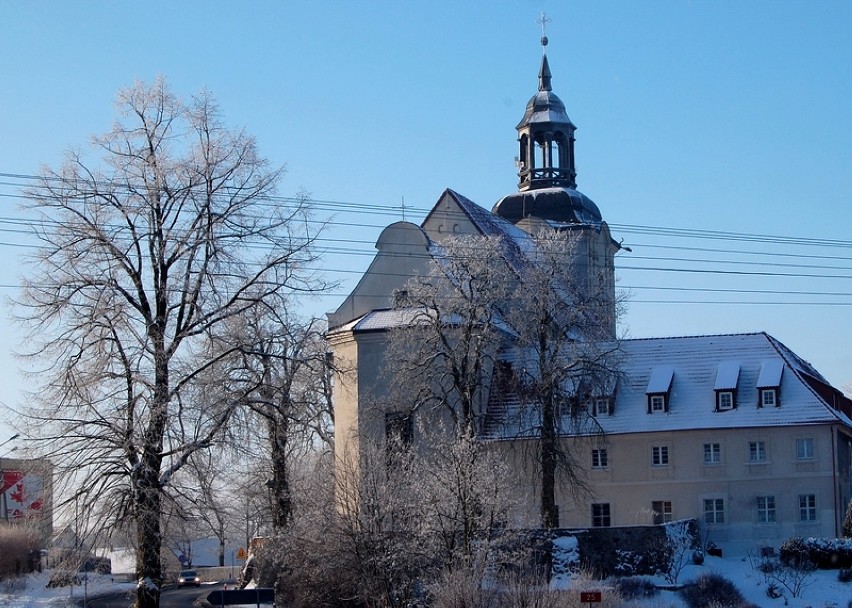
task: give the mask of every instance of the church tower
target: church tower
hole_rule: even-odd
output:
[[[517,160],[519,181],[518,192],[503,197],[494,205],[492,212],[531,234],[544,229],[579,232],[578,244],[572,270],[579,284],[589,294],[605,294],[601,318],[610,319],[608,333],[615,338],[615,298],[614,257],[620,246],[613,240],[598,208],[590,198],[576,189],[575,136],[576,127],[567,114],[564,102],[552,91],[552,76],[546,52],[548,41],[547,36],[541,36],[542,58],[538,78],[538,90],[527,103],[523,117],[516,127],[518,134],[519,152]]]
[[[551,81],[552,77],[545,51],[543,52],[541,66],[538,77],[539,83],[538,91],[528,102],[524,116],[516,128],[519,134],[519,152],[518,161],[520,182],[518,186],[520,191],[557,186],[576,188],[576,171],[574,161],[574,132],[576,128],[567,115],[564,104],[552,91]],[[542,37],[543,50],[547,43],[547,38]]]

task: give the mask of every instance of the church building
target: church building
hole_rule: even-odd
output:
[[[328,318],[328,345],[341,372],[335,377],[334,398],[337,461],[356,461],[363,436],[385,437],[388,420],[371,411],[367,403],[387,388],[380,372],[387,353],[387,332],[407,322],[394,301],[412,277],[425,275],[445,240],[459,235],[499,238],[513,245],[518,256],[528,255],[530,236],[542,230],[568,231],[577,237],[571,269],[578,285],[605,293],[601,340],[619,344],[618,375],[601,390],[583,397],[583,406],[601,431],[601,440],[583,442],[568,430],[560,440],[574,443],[590,492],[578,501],[567,488],[557,488],[558,525],[563,528],[651,524],[694,517],[700,524],[703,538],[743,553],[761,545],[777,546],[792,536],[837,537],[852,494],[852,402],[803,359],[770,335],[760,333],[616,340],[615,254],[620,248],[596,204],[576,188],[575,127],[552,87],[547,53],[543,53],[537,87],[518,125],[518,190],[500,199],[490,211],[447,188],[420,225],[401,220],[386,227],[378,238],[376,256],[353,291]],[[518,427],[521,405],[497,378],[512,362],[511,352],[502,351],[486,366],[476,412],[478,440],[494,449],[536,440]],[[536,482],[517,473],[522,503],[515,522],[535,522],[540,505]]]

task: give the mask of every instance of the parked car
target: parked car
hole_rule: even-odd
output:
[[[179,588],[185,586],[193,585],[199,587],[201,583],[201,580],[196,570],[184,570],[179,573],[177,581],[177,585]]]

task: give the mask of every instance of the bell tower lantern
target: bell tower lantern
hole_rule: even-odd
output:
[[[542,35],[542,60],[538,76],[539,82],[538,91],[527,104],[524,116],[516,128],[518,132],[519,150],[518,161],[519,191],[523,191],[553,187],[576,188],[576,174],[574,154],[574,134],[576,127],[567,115],[564,103],[552,92],[551,73],[546,53],[547,37]]]

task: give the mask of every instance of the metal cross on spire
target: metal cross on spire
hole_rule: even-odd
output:
[[[548,43],[548,39],[546,35],[546,25],[553,20],[547,17],[546,14],[543,10],[540,16],[536,22],[540,24],[542,31],[541,44],[544,52],[546,47]]]

